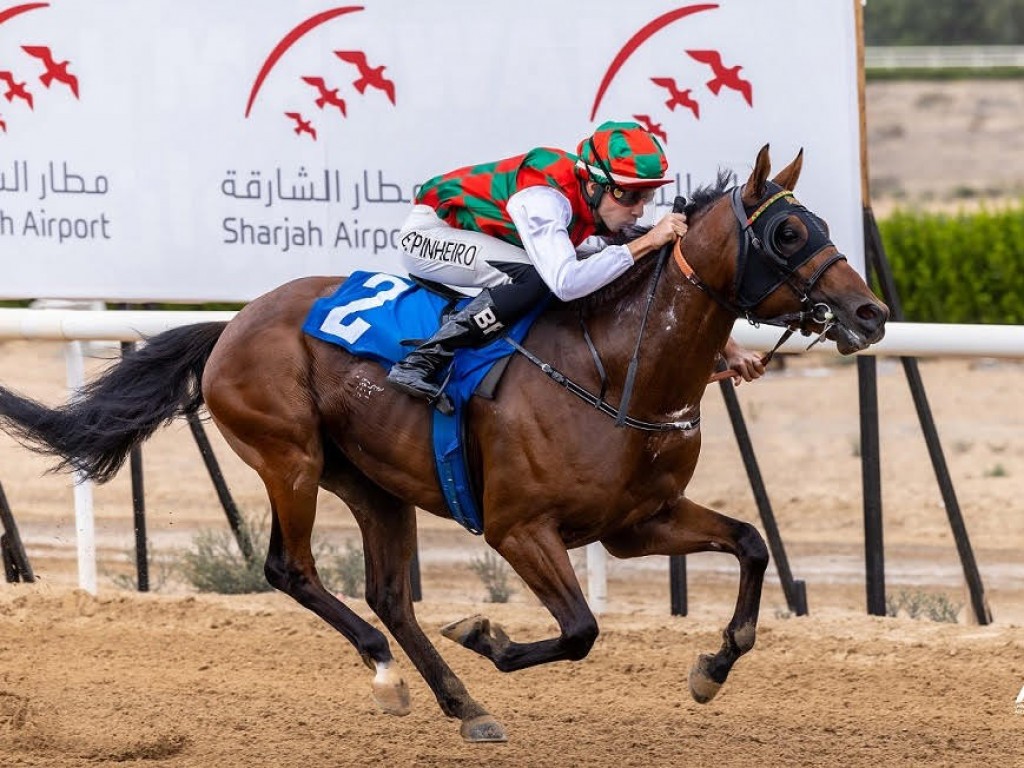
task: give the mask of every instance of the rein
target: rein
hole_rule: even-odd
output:
[[[624,426],[627,418],[626,413],[632,393],[639,360],[639,351],[658,283],[669,255],[670,248],[667,244],[660,249],[648,292],[646,304],[633,354],[629,362],[618,414],[615,423],[617,427]],[[672,213],[682,213],[686,204],[686,199],[678,195],[673,202]]]
[[[677,239],[673,249],[673,258],[683,274],[691,284],[703,291],[717,303],[737,316],[744,316],[753,325],[757,326],[760,322],[776,325],[785,325],[786,329],[772,349],[761,358],[761,364],[765,366],[772,360],[777,350],[792,336],[796,329],[792,323],[801,319],[804,313],[794,313],[776,318],[774,322],[770,320],[753,320],[740,310],[729,300],[703,282],[683,255],[681,249],[681,239]],[[709,380],[709,384],[737,376],[736,372],[728,369],[714,373]]]
[[[690,420],[670,422],[648,422],[625,415],[625,408],[616,409],[604,401],[602,397],[594,394],[536,356],[512,338],[505,336],[504,340],[526,359],[538,367],[544,374],[576,396],[615,420],[617,425],[621,424],[641,431],[660,432],[680,430],[689,431],[696,429],[700,425],[701,418],[699,414]]]

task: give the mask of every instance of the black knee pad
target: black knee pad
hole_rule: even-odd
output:
[[[491,265],[509,275],[512,282],[489,289],[494,305],[495,313],[500,321],[507,325],[516,320],[539,303],[543,299],[550,294],[550,290],[532,265],[516,263],[495,263]]]

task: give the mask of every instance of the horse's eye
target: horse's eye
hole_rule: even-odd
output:
[[[792,227],[786,226],[781,229],[778,235],[778,240],[781,245],[793,245],[800,239],[800,235],[798,231]]]

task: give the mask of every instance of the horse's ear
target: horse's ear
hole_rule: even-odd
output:
[[[802,169],[803,149],[802,147],[794,160],[773,179],[774,183],[787,190],[794,190]]]
[[[742,195],[745,203],[752,205],[761,199],[764,195],[765,185],[770,169],[769,145],[765,144],[759,152],[752,172],[744,187]]]

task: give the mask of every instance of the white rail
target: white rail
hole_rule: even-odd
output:
[[[865,50],[865,67],[871,69],[931,68],[938,69],[953,68],[1024,67],[1024,46],[867,46]]]
[[[885,339],[858,354],[882,356],[942,357],[979,357],[1024,358],[1024,326],[912,323],[889,322],[886,326]],[[761,350],[770,349],[781,335],[781,329],[763,326],[758,328],[737,321],[732,336],[742,344],[752,349]],[[783,352],[803,352],[813,339],[796,335],[779,349]],[[811,352],[836,356],[838,352],[831,341],[813,346]]]
[[[177,326],[214,321],[229,321],[235,312],[115,310],[93,311],[55,309],[0,309],[0,339],[31,339],[77,341],[100,340],[140,340]],[[885,356],[948,357],[957,356],[1024,358],[1024,326],[911,323],[889,322],[884,340],[861,353]],[[779,329],[763,326],[757,329],[741,321],[736,323],[733,336],[742,344],[756,350],[770,349],[782,333]],[[804,351],[811,339],[795,335],[780,350],[784,352],[795,353]],[[834,344],[826,342],[810,349],[815,354],[838,355]]]
[[[107,340],[133,341],[150,337],[173,327],[211,321],[229,321],[236,313],[229,311],[178,311],[110,310],[93,311],[72,309],[0,309],[0,339],[38,339],[78,341]]]

